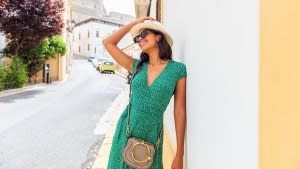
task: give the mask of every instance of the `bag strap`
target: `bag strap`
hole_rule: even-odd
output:
[[[133,68],[134,70],[130,79],[130,83],[128,84],[130,84],[129,95],[128,112],[127,125],[126,131],[128,139],[131,135],[130,126],[130,116],[131,102],[131,98],[132,88],[131,90],[132,85],[132,81],[134,77],[137,73],[139,69],[137,70],[134,69],[136,68]],[[155,144],[156,149],[158,149],[160,142],[160,138],[161,140],[163,129],[163,125],[161,129],[156,143]]]

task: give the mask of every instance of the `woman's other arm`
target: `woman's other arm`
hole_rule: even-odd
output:
[[[176,85],[174,97],[174,116],[176,133],[177,149],[175,157],[172,164],[172,169],[183,169],[183,165],[184,147],[185,134],[186,124],[186,77],[185,77],[178,80]]]

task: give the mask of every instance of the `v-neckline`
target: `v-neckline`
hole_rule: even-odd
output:
[[[172,60],[168,60],[168,64],[167,62],[166,65],[164,67],[152,82],[149,87],[148,82],[148,77],[149,79],[148,69],[148,64],[150,63],[146,62],[146,85],[149,90],[153,85],[154,85],[157,80],[166,70],[168,66]]]

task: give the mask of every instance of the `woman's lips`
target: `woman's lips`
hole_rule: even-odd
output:
[[[148,42],[146,40],[141,40],[139,43],[140,48],[141,47],[143,46]]]

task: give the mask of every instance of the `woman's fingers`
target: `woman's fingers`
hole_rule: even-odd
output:
[[[133,22],[137,23],[135,24],[142,23],[146,20],[155,21],[159,21],[154,18],[150,16],[144,16],[139,18],[138,18]]]
[[[156,19],[150,16],[145,19],[153,20],[157,20]]]
[[[141,22],[146,21],[144,20],[149,20],[154,21],[152,20],[157,21],[156,19],[150,16],[144,16],[143,18],[142,16]]]

